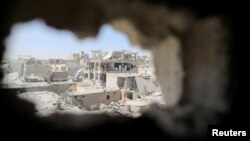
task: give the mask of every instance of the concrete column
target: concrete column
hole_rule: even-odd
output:
[[[88,79],[90,79],[90,70],[88,70]]]
[[[90,79],[90,62],[87,62],[87,63],[86,67],[87,65],[88,75],[88,79]]]
[[[123,66],[124,68],[123,64],[124,65],[122,61],[121,70],[122,72],[123,70]]]
[[[127,98],[127,92],[125,88],[121,89],[121,102],[124,103],[126,102]]]
[[[98,76],[98,82],[100,82],[101,74],[99,71]]]
[[[99,59],[98,64],[98,77],[97,75],[98,79],[98,84],[100,82],[101,74],[101,63]]]
[[[115,70],[115,66],[114,61],[113,59],[112,64],[113,72]]]
[[[101,72],[101,63],[99,59],[98,64],[98,71]]]
[[[95,81],[96,75],[96,62],[94,62],[94,72],[93,70],[94,79]]]

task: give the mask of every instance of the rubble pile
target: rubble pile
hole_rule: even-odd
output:
[[[84,80],[78,84],[80,88],[81,87],[89,87],[94,85],[94,81],[88,80]]]
[[[112,102],[108,105],[102,104],[104,103],[100,104],[99,108],[100,110],[105,112],[109,115],[111,116],[122,115],[130,116],[131,112],[130,112],[128,107],[120,102],[122,101],[120,100],[117,102]]]
[[[87,111],[83,108],[81,109],[73,105],[70,105],[61,100],[60,101],[60,96],[58,96],[58,94],[51,92],[46,91],[43,91],[39,92],[30,92],[18,94],[18,98],[19,97],[25,100],[33,102],[35,104],[36,112],[37,110],[37,115],[42,116],[46,116],[56,112],[64,113],[68,113],[81,114],[86,112]]]
[[[28,55],[21,55],[11,64],[8,60],[4,63],[2,65],[5,71],[3,82],[8,88],[17,91],[19,97],[34,103],[36,109],[36,113],[42,116],[57,112],[62,113],[101,113],[106,113],[112,116],[124,116],[133,117],[144,112],[151,103],[158,103],[162,102],[162,97],[161,92],[157,92],[159,88],[157,86],[150,78],[151,74],[150,58],[146,56],[138,56],[137,52],[125,51],[127,50],[105,52],[98,50],[92,50],[91,53],[92,57],[82,51],[79,53],[70,53],[67,59],[51,59],[41,60]]]

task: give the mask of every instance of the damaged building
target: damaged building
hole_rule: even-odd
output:
[[[94,79],[95,81],[101,85],[105,86],[106,84],[106,77],[107,73],[112,72],[121,73],[119,72],[133,73],[137,73],[138,71],[137,66],[138,68],[137,59],[136,61],[137,55],[137,53],[123,50],[121,51],[117,51],[103,52],[100,50],[92,50],[92,58],[88,60],[84,60],[84,65],[82,70],[85,75],[86,76],[90,79]]]
[[[69,53],[67,59],[54,59],[40,60],[34,57],[26,55],[20,55],[16,62],[21,65],[21,69],[15,69],[19,75],[12,78],[13,82],[8,82],[11,87],[9,88],[25,88],[25,93],[31,93],[30,98],[33,99],[37,99],[35,95],[38,92],[43,92],[45,96],[48,92],[52,92],[58,95],[57,104],[61,105],[63,103],[64,107],[59,106],[61,110],[69,107],[64,105],[70,105],[84,111],[94,111],[108,107],[110,107],[103,111],[109,112],[116,110],[122,110],[119,112],[129,115],[129,113],[137,113],[144,112],[153,101],[149,101],[147,97],[156,92],[161,93],[160,87],[154,83],[148,70],[150,70],[152,66],[150,63],[150,58],[146,56],[140,56],[135,52],[125,50],[115,51],[92,50],[90,55],[83,51],[76,53]],[[140,69],[142,73],[138,73]],[[115,105],[116,109],[112,107]]]
[[[112,102],[116,102],[120,100],[121,99],[121,95],[120,91],[108,91],[102,90],[104,91],[98,91],[80,92],[72,92],[68,93],[65,99],[67,103],[76,105],[77,107],[84,108],[88,110],[92,110],[99,109],[100,104],[105,104],[107,105],[111,103]]]

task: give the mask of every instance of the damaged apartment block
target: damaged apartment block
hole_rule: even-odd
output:
[[[10,67],[4,68],[6,72],[3,83],[9,89],[19,91],[18,96],[25,99],[33,102],[37,105],[49,105],[45,109],[38,106],[36,109],[40,115],[47,115],[57,111],[62,112],[68,112],[87,113],[87,111],[93,111],[101,113],[105,112],[110,113],[118,112],[128,116],[137,116],[146,111],[151,103],[159,103],[164,104],[164,100],[161,91],[150,78],[153,75],[151,71],[153,66],[150,63],[150,57],[144,56],[138,56],[136,52],[127,51],[125,50],[104,52],[100,50],[92,50],[90,55],[82,51],[79,53],[71,53],[68,55],[68,59],[48,59],[43,60],[34,58],[35,57],[21,55],[15,60],[8,60],[9,63],[5,63]],[[54,95],[52,99],[52,104],[50,101],[50,95]],[[47,94],[48,99],[45,98]]]

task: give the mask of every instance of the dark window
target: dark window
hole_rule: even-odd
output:
[[[106,100],[109,100],[110,98],[109,94],[108,96],[107,94]]]

